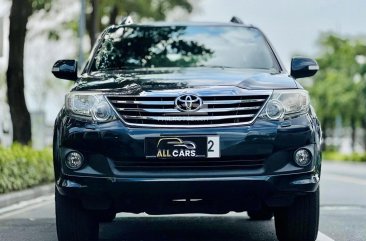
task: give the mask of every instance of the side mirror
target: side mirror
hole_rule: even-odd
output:
[[[310,77],[316,74],[316,73],[319,69],[319,67],[316,61],[310,58],[297,57],[293,57],[291,63],[291,76],[296,79],[299,78]]]
[[[57,78],[71,80],[75,81],[77,78],[77,71],[78,65],[76,60],[58,60],[53,66],[52,71],[53,75]]]

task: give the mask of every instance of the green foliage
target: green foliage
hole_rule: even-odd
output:
[[[137,18],[150,18],[156,20],[164,20],[168,12],[176,7],[179,7],[191,14],[193,7],[189,0],[111,0],[109,1],[100,1],[99,16],[110,16],[116,14],[122,16],[132,15]],[[113,20],[109,24],[114,24]]]
[[[9,148],[0,147],[0,193],[24,189],[37,185],[51,182],[54,178],[53,172],[52,155],[52,149],[47,149],[39,151],[35,150],[28,146],[24,146],[16,144]]]
[[[105,37],[96,58],[97,66],[97,70],[106,69],[117,69],[123,67],[131,67],[162,66],[166,67],[185,66],[192,66],[210,57],[213,53],[213,51],[201,44],[191,40],[185,40],[182,36],[186,32],[186,27],[182,26],[172,28],[168,27],[159,29],[147,27],[125,28],[123,33],[119,31],[122,30],[118,27],[113,28]],[[169,54],[173,54],[179,56],[176,61],[169,58]],[[122,33],[124,37],[121,37]]]
[[[364,72],[365,64],[361,64],[357,62],[357,56],[366,56],[366,45],[360,41],[342,38],[335,35],[329,34],[322,37],[320,42],[324,52],[317,60],[320,66],[320,72],[316,75],[314,84],[311,90],[312,99],[317,108],[318,114],[321,119],[333,119],[339,115],[345,120],[352,118],[361,118],[365,112],[362,103],[366,103],[364,96],[366,89]]]
[[[53,30],[50,30],[48,33],[48,38],[49,40],[58,41],[60,38],[60,36],[58,32]]]
[[[326,151],[322,153],[323,157],[324,160],[337,161],[344,161],[361,162],[366,162],[366,153],[361,153],[343,154],[342,153],[335,151]]]
[[[29,1],[31,4],[33,12],[41,10],[46,10],[46,11],[50,10],[51,6],[52,0],[26,0]]]
[[[317,111],[318,116],[323,126],[324,130],[334,127],[336,117],[341,118],[346,126],[351,126],[354,130],[357,125],[366,125],[366,70],[366,61],[359,61],[366,58],[366,43],[357,39],[344,38],[333,34],[326,34],[320,37],[320,45],[323,51],[321,55],[317,60],[320,66],[320,71],[315,77],[314,85],[310,88],[310,93],[312,97],[312,101]]]

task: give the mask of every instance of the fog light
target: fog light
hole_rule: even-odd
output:
[[[297,165],[301,166],[305,166],[307,165],[311,162],[312,156],[309,150],[305,149],[300,149],[296,151],[295,150],[294,159]]]
[[[79,153],[74,151],[69,153],[68,154],[66,157],[66,161],[65,163],[68,168],[74,170],[78,169],[82,166],[84,161],[83,156]]]

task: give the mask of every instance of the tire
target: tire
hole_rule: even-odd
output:
[[[79,201],[75,199],[71,199],[58,193],[56,188],[55,194],[56,216],[56,224],[58,240],[61,241],[94,241],[98,240],[99,228],[99,224],[95,218],[91,213],[86,210],[82,208]]]
[[[269,208],[263,207],[261,210],[257,211],[247,211],[247,213],[251,220],[263,221],[266,220],[271,220],[274,215],[273,211],[268,209]]]
[[[115,212],[107,211],[101,211],[95,214],[95,215],[98,221],[101,222],[111,222],[116,218],[116,214]]]
[[[319,188],[313,193],[311,193],[305,196],[301,196],[295,199],[293,204],[288,207],[275,210],[275,225],[277,238],[281,241],[315,241],[317,237],[319,222]]]

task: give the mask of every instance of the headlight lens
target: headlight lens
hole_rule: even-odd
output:
[[[296,116],[307,113],[309,109],[310,104],[308,92],[305,90],[300,90],[275,90],[261,113],[261,117],[268,118],[272,120],[277,120],[290,118]]]
[[[115,115],[114,115],[113,111],[103,95],[92,93],[74,92],[70,92],[66,97],[66,101],[65,105],[67,110],[76,117],[92,120],[99,122],[104,122],[109,121],[115,119]]]
[[[274,120],[283,118],[284,113],[284,108],[281,102],[277,100],[270,100],[267,104],[265,109],[267,117]]]

